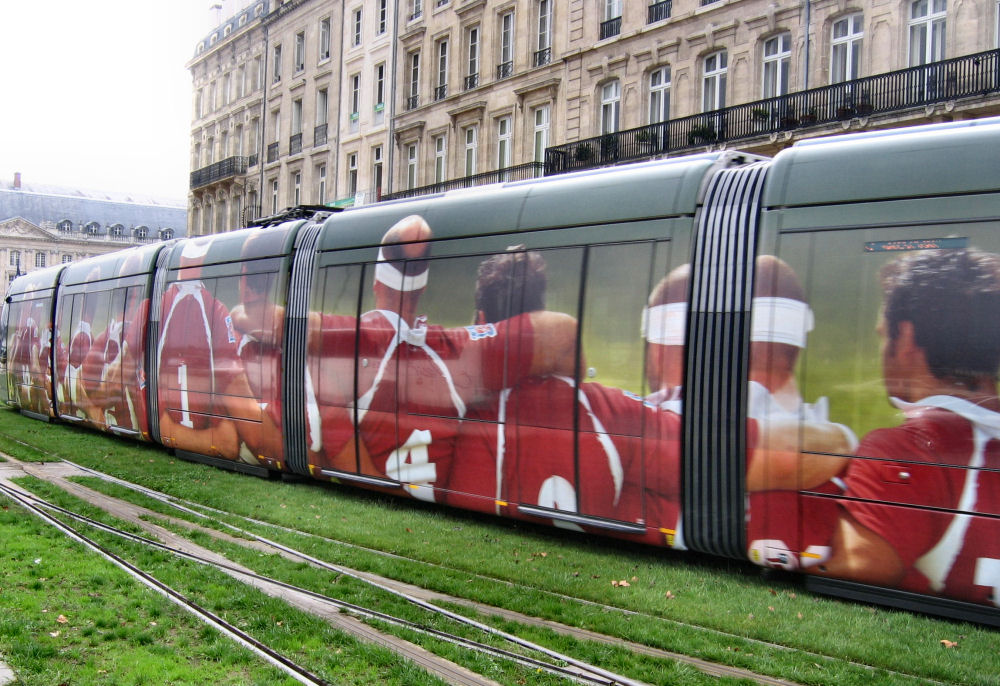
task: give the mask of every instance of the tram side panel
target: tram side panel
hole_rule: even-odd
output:
[[[52,320],[56,294],[56,287],[62,266],[33,272],[18,278],[10,286],[7,297],[8,325],[6,338],[7,354],[8,385],[11,402],[27,415],[46,420],[55,416],[55,404],[52,392],[52,366],[53,354],[58,360],[63,351],[58,348],[53,352],[53,331]]]
[[[172,250],[167,267],[169,271],[161,301],[156,358],[160,431],[162,443],[192,456],[214,458],[261,473],[283,467],[281,405],[281,351],[290,256],[288,245],[294,226],[257,229],[179,242]]]
[[[666,322],[658,318],[645,338],[640,331],[649,294],[685,257],[661,237],[692,223],[690,217],[624,226],[605,225],[458,240],[438,240],[406,257],[385,243],[378,249],[321,255],[313,282],[308,383],[315,393],[315,408],[310,414],[310,471],[315,475],[389,488],[416,497],[460,507],[669,544],[677,544],[680,406],[665,379],[682,375],[683,331],[669,339],[677,355],[656,356],[661,362],[674,358],[674,365],[647,381],[646,347],[667,346]],[[427,228],[446,234],[450,217],[428,211]],[[581,245],[611,236],[622,241],[589,249]],[[331,220],[334,227],[352,213]]]
[[[153,264],[161,244],[119,252],[78,262],[67,268],[61,281],[55,317],[57,348],[65,353],[57,355],[55,371],[59,416],[64,420],[83,423],[97,429],[149,440],[146,400],[146,377],[144,359]]]
[[[995,147],[1000,128],[933,135],[800,151],[787,167],[779,164],[777,180],[788,185],[788,194],[773,193],[765,217],[776,269],[759,295],[783,300],[755,301],[755,331],[785,336],[784,346],[752,347],[751,378],[759,387],[750,399],[765,435],[787,417],[798,416],[803,435],[817,421],[835,422],[849,439],[848,448],[806,444],[796,463],[772,464],[750,481],[749,556],[757,562],[874,587],[907,591],[996,607],[1000,602],[1000,406],[996,378],[1000,363],[1000,242],[997,238],[1000,179],[988,150]],[[879,179],[845,183],[835,204],[802,189],[815,174],[835,179],[846,170],[867,167],[856,158],[861,145],[879,148],[867,152],[880,160],[873,164],[914,170],[904,183],[876,168]],[[964,160],[947,178],[939,178],[946,157]]]

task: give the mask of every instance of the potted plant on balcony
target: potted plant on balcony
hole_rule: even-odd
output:
[[[589,143],[585,143],[576,147],[574,154],[576,161],[585,163],[590,161],[593,156],[593,149]]]
[[[715,142],[717,137],[715,130],[711,126],[705,125],[699,125],[691,128],[688,135],[688,140],[689,144],[709,144]]]
[[[874,108],[870,100],[870,96],[867,90],[861,93],[856,109],[857,114],[860,116],[865,116],[870,115]]]

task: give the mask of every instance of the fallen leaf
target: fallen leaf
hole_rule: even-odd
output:
[[[625,581],[624,579],[619,582],[619,586],[624,587],[629,587],[630,583],[626,580]]]
[[[798,619],[803,619],[803,616],[801,612],[800,612],[796,614]]]
[[[665,596],[668,599],[673,599],[676,597],[670,590],[666,591]]]
[[[50,632],[49,635],[54,638],[59,636],[61,632],[57,630],[58,631],[52,632]]]
[[[943,638],[940,642],[944,647],[949,649],[957,647],[958,643]]]
[[[775,610],[776,609],[772,606],[769,606],[768,609],[770,612],[774,612]]]
[[[279,621],[275,624],[277,624],[277,626],[283,626],[283,621]]]
[[[407,533],[411,533],[413,532],[411,528],[407,527],[406,526],[405,530]]]
[[[617,587],[619,584],[620,583],[616,580],[613,580],[612,579],[611,584],[613,587]]]
[[[775,589],[771,588],[769,588],[769,593],[772,595],[777,595],[777,593]]]
[[[636,576],[632,576],[634,577],[631,577],[631,581],[634,582],[638,581],[638,578]]]
[[[796,594],[793,592],[794,593],[789,593],[788,596],[789,598],[794,599],[796,598]]]
[[[67,623],[69,621],[67,617],[64,615],[60,614],[57,618],[56,622],[63,624]]]

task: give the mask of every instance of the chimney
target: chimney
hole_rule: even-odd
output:
[[[218,27],[222,22],[222,10],[223,8],[221,2],[214,2],[210,7],[211,19],[213,28]]]
[[[21,190],[21,172],[15,172],[13,186],[13,190]]]

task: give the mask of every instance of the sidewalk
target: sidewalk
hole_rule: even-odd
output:
[[[16,681],[16,676],[9,666],[0,659],[0,686]]]

